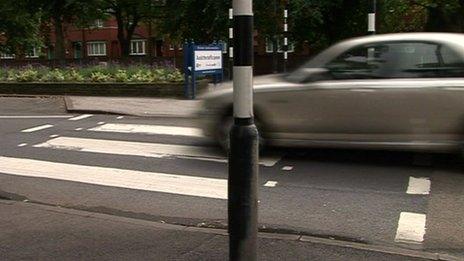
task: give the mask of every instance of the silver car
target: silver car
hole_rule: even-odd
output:
[[[287,75],[268,75],[254,78],[254,112],[262,143],[268,145],[306,147],[328,147],[394,149],[440,151],[456,151],[462,148],[464,139],[464,34],[434,33],[404,33],[361,37],[340,42],[325,50],[298,69]],[[228,148],[228,133],[232,123],[232,82],[225,82],[202,96],[204,106],[201,113],[205,133],[213,137],[224,147]]]

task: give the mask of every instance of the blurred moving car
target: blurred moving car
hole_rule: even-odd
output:
[[[464,34],[434,33],[403,33],[362,37],[344,41],[330,47],[290,74],[254,77],[254,112],[262,142],[269,145],[307,147],[345,147],[442,151],[448,152],[463,149],[464,142]],[[233,122],[232,109],[232,82],[227,82],[202,96],[204,106],[201,113],[205,133],[215,138],[224,148],[228,148],[228,134]]]

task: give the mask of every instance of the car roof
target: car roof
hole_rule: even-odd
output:
[[[372,35],[348,39],[344,40],[333,45],[317,55],[302,67],[312,68],[310,67],[316,67],[326,63],[337,56],[341,53],[356,46],[384,42],[407,41],[414,41],[433,42],[441,44],[452,45],[454,50],[458,51],[460,56],[464,58],[464,34],[454,33],[395,33],[391,34],[384,34]]]
[[[395,33],[393,34],[383,34],[360,37],[349,39],[339,43],[344,44],[348,44],[352,45],[365,44],[387,41],[429,41],[443,43],[448,43],[457,44],[464,47],[464,34],[454,33]]]

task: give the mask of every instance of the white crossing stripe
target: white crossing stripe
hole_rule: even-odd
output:
[[[263,185],[266,187],[276,187],[276,186],[278,182],[274,181],[268,181]]]
[[[426,227],[426,214],[421,214],[406,212],[402,212],[399,219],[397,231],[395,239],[396,242],[409,243],[423,243]]]
[[[91,131],[105,132],[128,133],[152,134],[161,135],[174,135],[185,136],[204,137],[203,131],[198,128],[182,127],[178,127],[155,125],[149,125],[127,124],[110,124],[112,123],[104,125],[89,129]]]
[[[227,199],[227,179],[220,179],[162,173],[148,172],[109,168],[60,163],[18,158],[4,157],[0,157],[0,173],[11,175],[52,179],[86,183],[107,186],[133,189],[159,192],[183,195],[203,197],[219,199]]]
[[[72,121],[76,121],[88,118],[94,116],[91,114],[84,114],[79,116],[78,116],[68,119],[68,120]]]
[[[57,137],[59,138],[52,139],[40,144],[35,145],[33,147],[71,150],[87,152],[122,155],[141,156],[159,158],[167,158],[171,157],[195,159],[227,163],[227,159],[223,156],[221,152],[208,147],[152,143],[135,142],[111,140],[65,137]],[[276,164],[280,159],[280,157],[271,157],[260,160],[260,164],[270,167]]]
[[[21,130],[21,132],[25,133],[29,133],[42,130],[50,128],[54,126],[55,125],[45,124],[47,125],[43,125],[27,129]]]
[[[0,116],[0,119],[44,119],[61,118],[70,118],[74,116],[68,115],[15,115],[7,115],[5,116]]]
[[[428,195],[430,192],[431,182],[429,178],[423,177],[417,178],[413,177],[409,177],[409,184],[407,190],[407,194],[409,194]]]

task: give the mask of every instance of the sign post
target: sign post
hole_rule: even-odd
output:
[[[200,45],[196,45],[193,43],[184,43],[184,70],[185,78],[184,93],[187,99],[195,99],[196,93],[196,80],[198,76],[205,75],[213,75],[215,83],[219,82],[223,80],[223,69],[222,44]]]
[[[234,38],[233,96],[234,100],[233,106],[234,124],[230,133],[229,171],[228,184],[228,207],[229,253],[230,260],[257,260],[258,204],[258,198],[257,194],[258,188],[258,131],[254,123],[253,112],[253,19],[252,0],[233,0],[234,28],[233,26]]]

